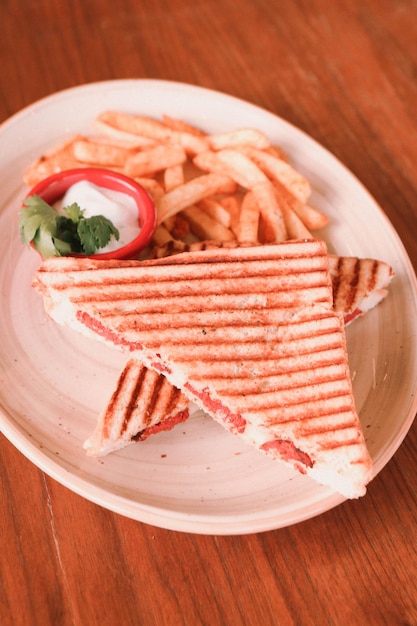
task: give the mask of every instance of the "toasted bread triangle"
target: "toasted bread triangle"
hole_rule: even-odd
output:
[[[146,367],[139,361],[135,359],[129,359],[122,370],[118,378],[114,389],[104,411],[100,415],[94,432],[84,444],[87,454],[94,456],[102,456],[119,449],[135,441],[143,441],[151,435],[170,429],[187,419],[189,415],[189,403],[187,398],[176,388],[171,385],[164,376]]]

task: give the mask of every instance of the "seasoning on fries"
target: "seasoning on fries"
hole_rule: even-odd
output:
[[[258,243],[311,238],[313,231],[323,228],[328,222],[327,216],[308,204],[312,189],[309,182],[291,163],[288,156],[280,146],[272,145],[266,134],[255,128],[240,128],[220,133],[210,134],[187,121],[164,114],[160,120],[148,116],[117,111],[105,111],[95,118],[92,136],[76,135],[52,148],[29,166],[24,176],[24,181],[29,187],[55,172],[78,167],[103,167],[123,173],[139,182],[154,199],[158,212],[158,226],[153,239],[155,246],[171,246],[178,250],[191,241],[199,240],[219,242]]]

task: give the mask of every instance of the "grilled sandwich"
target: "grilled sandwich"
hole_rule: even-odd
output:
[[[333,303],[334,309],[343,313],[345,325],[351,322],[379,304],[386,296],[388,292],[387,288],[394,275],[392,268],[385,262],[374,259],[329,255],[329,269],[332,281]]]
[[[94,456],[102,456],[122,448],[133,442],[146,440],[150,435],[171,429],[176,425],[186,420],[189,415],[189,401],[178,389],[170,384],[164,376],[146,367],[139,361],[135,359],[129,359],[119,376],[114,389],[105,409],[100,415],[94,432],[84,444],[87,454]]]
[[[129,360],[119,377],[115,388],[104,411],[99,417],[94,433],[85,443],[84,447],[89,455],[101,456],[117,450],[131,443],[144,440],[151,435],[168,430],[189,418],[188,399],[168,382],[164,376],[146,368],[139,361]],[[328,257],[332,282],[333,302],[334,309],[343,312],[345,325],[379,303],[387,294],[386,288],[392,277],[392,270],[387,264],[377,260],[332,256]],[[212,247],[219,247],[218,243],[201,242],[186,246],[180,242],[174,242],[173,246],[159,247],[155,255],[160,258],[169,254]],[[228,243],[223,245],[232,246]]]
[[[345,326],[379,304],[388,294],[388,287],[394,275],[393,271],[390,265],[380,260],[375,259],[346,256],[329,255],[329,269],[332,283],[333,305],[335,310],[344,313]],[[171,240],[162,245],[156,246],[151,251],[153,258],[160,258],[185,252],[223,247],[236,247],[245,245],[236,241],[219,242],[215,241],[200,241],[189,244],[175,240]]]
[[[198,250],[150,261],[97,261],[86,259],[50,258],[39,267],[34,286],[44,295],[48,312],[61,323],[77,324],[106,341],[128,351],[149,368],[164,374],[168,381],[230,431],[261,450],[291,464],[302,472],[348,497],[363,496],[372,474],[372,465],[354,403],[347,359],[343,314],[334,310],[329,262],[325,244],[314,239],[251,247]]]

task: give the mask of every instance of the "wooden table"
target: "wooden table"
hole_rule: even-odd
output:
[[[72,493],[36,468],[1,435],[0,442],[1,512],[0,535],[2,574],[0,589],[0,622],[2,626],[63,625],[211,625],[382,625],[417,624],[417,428],[416,423],[391,461],[373,481],[364,499],[349,501],[320,516],[288,528],[244,536],[206,536],[164,530],[121,517]],[[161,78],[190,83],[222,91],[258,104],[294,123],[328,148],[358,176],[391,219],[417,268],[417,143],[416,139],[417,65],[417,0],[354,0],[337,2],[289,0],[203,0],[81,1],[61,2],[4,0],[0,6],[0,122],[41,97],[86,82],[123,78]]]

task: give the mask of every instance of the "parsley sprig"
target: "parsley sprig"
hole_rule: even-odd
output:
[[[63,209],[63,213],[59,213],[38,195],[32,195],[24,200],[24,207],[20,210],[19,227],[22,242],[28,245],[32,243],[36,250],[45,258],[52,256],[65,256],[72,253],[80,253],[91,255],[107,245],[112,237],[119,241],[119,231],[107,217],[98,214],[85,219],[84,212],[76,202]]]

